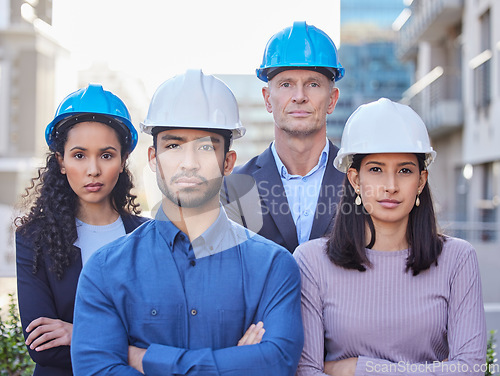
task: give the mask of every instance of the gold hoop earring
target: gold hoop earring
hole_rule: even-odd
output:
[[[360,190],[358,188],[356,191],[357,195],[355,199],[355,203],[358,207],[359,206],[363,203],[362,202],[360,194]]]
[[[416,207],[420,206],[420,200],[419,196],[421,192],[419,190],[416,198],[415,205],[416,206],[418,206]]]

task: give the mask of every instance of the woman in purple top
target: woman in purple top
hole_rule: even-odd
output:
[[[306,341],[296,375],[485,375],[486,332],[480,278],[475,250],[465,241],[438,234],[430,190],[427,183],[428,167],[436,155],[430,144],[426,128],[419,116],[407,106],[383,98],[358,108],[348,120],[343,134],[341,147],[334,163],[336,168],[346,173],[343,196],[340,202],[331,236],[301,244],[294,253],[302,274],[302,312]]]

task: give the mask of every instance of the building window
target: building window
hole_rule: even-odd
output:
[[[482,194],[482,199],[479,206],[479,217],[483,228],[481,232],[481,240],[487,242],[492,241],[496,241],[498,237],[497,230],[497,219],[498,213],[497,208],[499,203],[498,188],[498,181],[500,170],[500,162],[494,162],[490,163],[482,164],[483,171]]]
[[[9,109],[8,105],[9,101],[9,93],[8,91],[9,87],[8,82],[9,78],[8,71],[8,65],[7,61],[0,59],[0,157],[8,153],[9,127]]]
[[[480,28],[480,39],[481,53],[473,59],[472,63],[474,83],[474,102],[475,106],[478,110],[487,108],[491,102],[491,23],[490,10],[488,10],[479,18]]]

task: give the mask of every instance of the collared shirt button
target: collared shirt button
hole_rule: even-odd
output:
[[[303,177],[302,181],[303,179],[303,182],[307,182],[308,180],[308,178],[307,177]]]
[[[197,314],[197,310],[195,309],[191,309],[190,313],[191,313],[192,316],[196,316]]]
[[[196,261],[195,260],[191,260],[190,263],[191,266],[195,266],[196,265]]]
[[[308,216],[309,215],[309,211],[307,210],[304,211],[304,216]]]
[[[158,314],[157,310],[153,308],[151,311],[151,315],[154,316],[156,316]]]

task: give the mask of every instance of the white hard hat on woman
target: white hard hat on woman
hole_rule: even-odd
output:
[[[486,328],[479,267],[474,248],[464,240],[439,233],[429,185],[427,168],[436,156],[423,120],[409,107],[383,98],[359,107],[347,121],[342,138],[341,147],[334,162],[335,167],[346,174],[332,232],[326,237],[301,244],[293,253],[301,271],[302,315],[305,336],[302,356],[299,362],[297,376],[307,375],[313,369],[332,375],[341,374],[351,376],[371,373],[373,364],[389,369],[403,364],[406,370],[415,369],[424,364],[431,364],[437,369],[467,365],[468,369],[480,369],[486,353]],[[402,370],[401,375],[415,372]]]
[[[351,165],[353,155],[358,154],[389,153],[420,153],[425,154],[425,166],[428,167],[436,157],[436,153],[431,146],[426,127],[419,115],[408,106],[394,102],[386,98],[382,98],[377,101],[362,105],[350,116],[346,123],[342,136],[341,147],[334,161],[334,167],[345,173]]]

